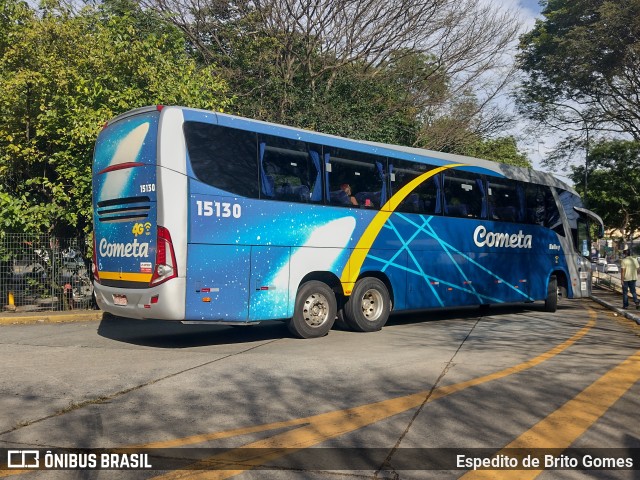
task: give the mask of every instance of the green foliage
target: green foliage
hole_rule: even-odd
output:
[[[548,0],[543,11],[544,19],[537,22],[533,30],[521,37],[519,61],[522,69],[528,74],[528,78],[523,84],[519,97],[523,113],[538,120],[556,119],[563,123],[574,122],[581,128],[585,120],[592,125],[591,129],[601,128],[605,130],[614,126],[621,132],[630,133],[640,140],[640,104],[637,100],[638,74],[640,65],[640,0]],[[576,118],[577,109],[584,113]]]
[[[589,208],[600,214],[605,224],[622,231],[626,239],[633,238],[640,227],[640,142],[616,140],[600,142],[591,148],[589,156],[588,187],[588,196]],[[572,178],[579,193],[584,194],[584,165],[573,169]]]
[[[28,16],[18,2],[5,7],[6,16],[0,15],[0,21],[11,26],[10,39],[0,53],[0,81],[3,85],[0,95],[0,222],[4,231],[32,231],[70,234],[90,230],[91,194],[91,155],[97,134],[106,120],[129,109],[151,104],[180,104],[217,110],[228,106],[226,84],[218,78],[214,66],[199,67],[185,53],[184,40],[178,31],[154,15],[140,10],[125,1],[107,3],[97,8],[87,7],[75,16],[60,6],[50,4],[40,17],[33,10]]]
[[[517,164],[528,164],[510,137],[487,141],[478,131],[478,101],[472,91],[452,99],[451,84],[440,59],[412,50],[398,51],[376,64],[362,60],[346,62],[329,52],[320,53],[319,39],[284,33],[266,25],[250,7],[251,2],[214,0],[184,16],[192,22],[186,36],[151,10],[142,10],[134,0],[107,0],[89,3],[79,11],[71,11],[62,0],[45,0],[38,11],[20,0],[0,0],[0,229],[5,232],[49,232],[69,236],[90,230],[91,208],[91,157],[96,136],[105,121],[124,111],[149,104],[177,104],[214,110],[226,109],[245,116],[361,139],[437,149]]]
[[[514,137],[509,136],[507,137],[500,137],[495,139],[479,140],[467,146],[462,153],[475,157],[521,167],[532,168],[531,162],[528,160],[527,156],[518,150],[516,141]]]
[[[281,61],[285,53],[277,32],[266,31],[249,15],[221,24],[225,26],[215,32],[220,42],[208,46],[207,55],[221,67],[220,72],[235,93],[233,112],[243,116],[349,137],[390,143],[411,144],[415,141],[418,123],[416,108],[410,103],[406,86],[401,80],[403,65],[390,62],[372,70],[362,63],[354,63],[313,76],[298,62],[288,64]],[[309,60],[315,71],[322,71],[323,62],[331,61],[316,53]],[[301,57],[304,53],[301,37],[298,44],[288,45],[291,50]]]

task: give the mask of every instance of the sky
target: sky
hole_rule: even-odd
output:
[[[519,0],[517,3],[519,4],[521,8],[525,9],[531,12],[532,15],[537,14],[540,12],[541,8],[539,4],[538,0]]]
[[[525,133],[525,124],[523,123],[515,127],[514,132],[506,132],[514,135],[518,140],[518,146],[520,150],[527,154],[528,158],[532,161],[533,168],[539,170],[549,171],[547,167],[542,167],[541,162],[547,152],[553,148],[555,141],[552,136],[541,136],[529,133]],[[537,18],[542,19],[541,11],[542,9],[537,0],[486,0],[501,8],[507,8],[516,12],[522,20],[524,32],[530,30],[534,25]],[[556,172],[550,171],[556,176],[567,183],[572,184],[571,180],[562,172]],[[504,98],[505,101],[512,106],[513,100],[509,98]]]

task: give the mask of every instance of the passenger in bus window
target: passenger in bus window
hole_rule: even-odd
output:
[[[350,185],[346,183],[340,185],[341,190],[342,190],[346,193],[349,198],[352,205],[357,206],[359,205],[357,200],[353,194],[352,193]]]

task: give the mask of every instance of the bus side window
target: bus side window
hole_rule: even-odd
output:
[[[313,153],[317,150],[303,142],[266,135],[259,135],[259,157],[262,193],[263,198],[302,203],[322,201],[321,181],[319,155],[314,158]]]
[[[549,228],[562,236],[567,236],[560,216],[559,208],[551,191],[551,187],[545,186],[543,188],[545,192],[545,206],[546,210],[545,221],[545,227]]]
[[[437,174],[428,178],[418,185],[410,192],[407,195],[397,207],[396,211],[402,212],[435,215],[442,214],[441,201],[441,175]],[[436,167],[429,165],[402,160],[394,159],[389,167],[391,182],[390,198],[392,196],[411,181]]]
[[[480,176],[466,172],[458,171],[448,171],[444,176],[443,182],[444,204],[444,211],[445,215],[456,217],[477,218],[486,218],[486,208],[484,180]]]
[[[562,236],[566,235],[564,229],[557,204],[554,198],[550,187],[542,185],[532,184],[526,185],[526,205],[527,209],[526,222],[536,224],[553,230]]]
[[[258,183],[258,166],[257,162],[256,133],[200,122],[188,122],[184,123],[184,133],[191,166],[198,180],[230,193],[252,198],[258,198],[259,194]]]
[[[351,207],[355,207],[371,209],[378,209],[387,202],[387,179],[386,175],[387,169],[387,158],[338,148],[326,150],[325,160],[327,164],[327,175],[329,186],[329,203],[333,205]]]
[[[542,189],[542,186],[534,184],[527,184],[525,188],[526,202],[526,214],[525,219],[526,223],[544,226],[545,220],[545,202],[544,193]]]
[[[514,181],[503,179],[492,179],[487,182],[488,218],[492,220],[512,222],[521,222],[524,218],[524,193],[521,186]]]

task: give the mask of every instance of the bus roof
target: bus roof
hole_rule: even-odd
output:
[[[155,110],[161,111],[167,108],[177,108],[195,113],[200,113],[210,119],[212,115],[221,120],[226,125],[234,124],[239,128],[254,130],[260,133],[276,135],[284,135],[288,137],[320,144],[327,144],[341,148],[352,149],[380,155],[389,155],[431,164],[435,159],[439,164],[452,163],[464,163],[471,167],[477,167],[492,171],[507,178],[528,182],[552,186],[577,194],[574,188],[550,174],[528,168],[515,166],[473,157],[436,151],[420,148],[347,138],[325,133],[258,120],[250,119],[229,114],[179,106],[163,106],[159,105],[139,108],[129,111],[118,116],[107,123],[111,123],[130,116]]]

